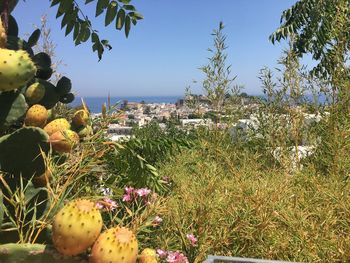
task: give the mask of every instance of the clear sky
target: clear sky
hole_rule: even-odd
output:
[[[212,46],[212,29],[217,28],[220,21],[224,21],[228,48],[228,63],[232,64],[232,72],[237,75],[236,84],[243,84],[248,94],[261,94],[261,86],[257,77],[260,69],[264,66],[275,67],[284,45],[280,44],[272,45],[267,38],[278,26],[282,11],[291,6],[296,0],[162,0],[132,1],[140,13],[144,14],[145,19],[139,22],[137,26],[132,28],[128,39],[125,39],[124,32],[116,31],[113,26],[103,28],[104,16],[93,19],[95,3],[90,3],[86,8],[82,5],[86,12],[99,30],[101,38],[108,38],[113,47],[112,51],[106,51],[102,60],[98,62],[97,55],[92,52],[90,42],[75,47],[71,35],[64,37],[64,32],[60,28],[60,20],[54,19],[58,7],[50,8],[48,1],[35,0],[20,1],[13,14],[20,27],[20,35],[33,31],[33,24],[40,25],[40,16],[47,13],[52,33],[52,38],[57,44],[56,54],[67,65],[60,69],[72,80],[75,93],[79,96],[106,96],[109,91],[112,96],[150,96],[183,95],[186,86],[191,85],[194,92],[199,94],[202,90],[199,84],[192,84],[193,80],[200,81],[205,77],[197,68],[205,64],[209,55],[207,49]],[[86,1],[78,0],[80,4]]]

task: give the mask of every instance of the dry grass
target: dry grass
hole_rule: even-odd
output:
[[[262,167],[259,156],[239,153],[241,160],[241,165],[237,165],[237,152],[233,151],[220,154],[220,147],[211,145],[211,152],[205,152],[202,144],[197,150],[188,151],[169,164],[164,167],[161,173],[171,177],[174,181],[175,186],[167,203],[168,210],[163,227],[159,232],[163,234],[158,237],[158,245],[172,249],[184,249],[190,257],[190,261],[197,262],[205,258],[209,254],[309,262],[325,262],[350,261],[350,206],[349,202],[350,194],[350,185],[342,179],[336,176],[326,177],[317,175],[311,167],[293,176],[288,176],[281,168],[267,169]],[[184,237],[188,233],[193,233],[198,237],[199,243],[198,247],[192,248]],[[213,158],[214,151],[218,158]]]

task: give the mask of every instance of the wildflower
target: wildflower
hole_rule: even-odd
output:
[[[167,256],[166,261],[169,263],[173,263],[177,262],[177,257],[176,252],[169,252]]]
[[[133,198],[132,198],[130,194],[125,194],[124,196],[123,194],[123,199],[121,199],[125,202],[131,202]]]
[[[160,224],[163,220],[161,217],[157,216],[156,216],[153,221],[154,222],[152,222],[154,226],[156,226]]]
[[[192,246],[196,246],[197,245],[197,241],[198,241],[196,237],[192,234],[187,234],[186,236],[191,243]]]
[[[105,198],[102,200],[106,203],[104,204],[107,209],[107,210],[111,210],[112,211],[119,206],[118,205],[116,202],[117,201],[114,201],[109,198]]]
[[[145,197],[151,193],[151,190],[146,188],[139,188],[141,189],[136,189],[135,191],[138,196],[141,197]]]
[[[97,202],[95,206],[96,206],[97,209],[102,209],[104,207],[103,204],[102,204],[99,202]]]
[[[167,256],[167,252],[166,251],[161,249],[157,249],[156,252],[159,257],[162,258]]]
[[[168,251],[167,255],[166,260],[168,263],[188,263],[187,257],[178,251],[174,252],[172,251]]]
[[[126,194],[130,194],[134,193],[135,189],[132,187],[125,187],[125,190]]]

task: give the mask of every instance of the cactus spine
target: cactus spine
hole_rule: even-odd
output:
[[[57,250],[64,255],[70,256],[77,255],[83,252],[93,244],[99,235],[102,228],[102,218],[99,210],[95,207],[95,203],[84,199],[79,199],[71,202],[64,206],[57,214],[54,219],[52,231],[52,236],[54,245]]]

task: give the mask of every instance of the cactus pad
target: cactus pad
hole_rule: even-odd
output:
[[[26,127],[17,130],[11,134],[1,137],[0,138],[0,170],[17,176],[21,175],[26,178],[30,178],[34,175],[38,176],[44,173],[46,169],[45,161],[42,153],[48,153],[49,149],[48,136],[42,129],[33,127]]]
[[[52,237],[54,245],[58,251],[64,255],[72,256],[73,255],[77,255],[83,252],[93,244],[101,232],[102,226],[102,218],[99,210],[95,207],[95,203],[84,199],[78,199],[66,204],[56,215],[53,222]]]
[[[71,90],[72,85],[70,79],[64,76],[58,81],[58,82],[56,86],[56,90],[59,95],[62,96],[69,93]]]
[[[0,49],[0,91],[10,91],[19,88],[24,85],[35,76],[36,68],[34,64],[30,58],[28,53],[23,50],[16,51],[12,50],[4,49]]]
[[[128,263],[135,263],[137,258],[138,250],[138,243],[135,236],[129,229],[122,227],[117,227],[108,230],[101,234],[95,243],[92,249],[90,261],[92,263],[117,263],[121,262]]]
[[[49,140],[53,149],[57,152],[63,153],[67,153],[71,151],[72,150],[74,146],[78,144],[80,139],[78,134],[75,132],[71,130],[65,130],[63,131],[58,131],[54,133],[50,136]]]
[[[48,113],[45,107],[41,105],[37,104],[29,108],[29,109],[27,112],[25,119],[25,125],[28,126],[40,127],[43,128],[46,124],[48,117]]]
[[[45,80],[37,79],[37,81],[45,87],[45,93],[44,97],[37,103],[44,106],[48,109],[50,109],[54,107],[59,100],[59,96],[56,91],[56,87],[52,84],[49,82]]]
[[[0,17],[0,48],[5,48],[6,46],[7,40],[7,36],[6,31],[3,25],[2,20]]]
[[[70,125],[68,121],[66,119],[62,118],[59,118],[52,121],[45,126],[44,129],[50,137],[53,133],[54,133],[58,131],[64,131],[70,129]]]
[[[40,244],[18,244],[10,243],[8,244],[0,245],[0,262],[5,263],[28,263],[26,262],[35,263],[86,263],[88,262],[80,258],[68,258],[61,255],[53,248]]]
[[[13,124],[20,120],[25,115],[28,108],[24,96],[18,91],[16,92],[4,92],[0,94],[0,129],[6,127],[8,127]]]
[[[25,93],[25,97],[27,101],[29,104],[33,104],[37,103],[44,97],[45,93],[45,86],[38,82],[36,82],[34,83],[28,87]]]

